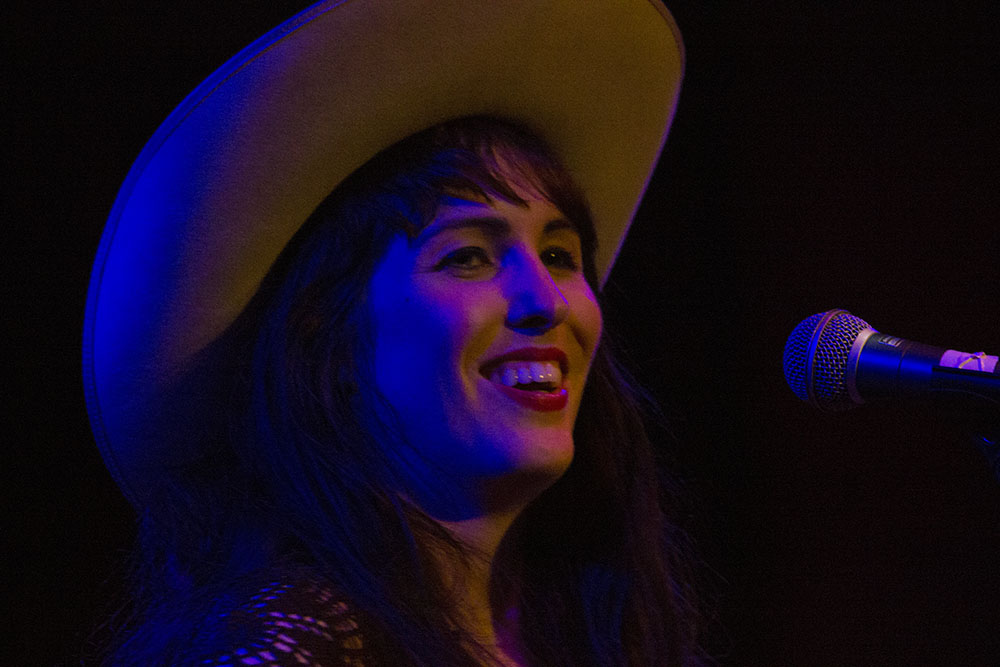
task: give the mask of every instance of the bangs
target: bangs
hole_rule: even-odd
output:
[[[376,244],[384,249],[392,234],[403,233],[413,239],[433,220],[440,205],[449,196],[492,202],[502,200],[521,206],[528,205],[521,194],[546,200],[555,206],[575,228],[580,237],[584,276],[595,292],[599,291],[594,259],[596,251],[596,233],[588,204],[573,179],[544,140],[522,124],[489,116],[473,116],[451,120],[411,135],[377,154],[339,185],[321,209],[339,209],[339,213],[317,216],[347,224],[342,234],[377,239]]]
[[[442,156],[454,175],[438,184],[438,204],[446,195],[471,196],[491,202],[498,199],[521,206],[526,206],[528,201],[518,193],[522,193],[532,198],[555,202],[563,188],[558,177],[560,170],[557,165],[551,164],[547,155],[532,154],[523,147],[506,143],[481,143],[483,144],[446,152]]]
[[[577,227],[586,253],[592,254],[596,248],[596,238],[589,209],[582,192],[545,142],[526,127],[514,122],[491,117],[475,116],[448,121],[413,135],[378,154],[367,166],[375,165],[383,184],[382,195],[394,200],[402,217],[406,219],[405,232],[413,237],[432,220],[441,201],[448,196],[471,196],[490,201],[499,199],[522,206],[528,204],[517,192],[550,201]]]

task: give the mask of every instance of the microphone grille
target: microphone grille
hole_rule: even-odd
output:
[[[847,387],[845,374],[851,349],[859,334],[866,329],[872,329],[868,323],[844,310],[836,309],[814,315],[801,322],[788,338],[784,349],[783,364],[786,380],[797,397],[824,411],[840,411],[854,406]]]

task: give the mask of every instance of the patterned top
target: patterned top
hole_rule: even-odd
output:
[[[359,667],[369,665],[358,624],[348,605],[337,599],[330,586],[311,577],[292,584],[275,581],[262,587],[243,605],[218,617],[224,637],[236,640],[231,649],[209,652],[210,657],[194,664],[215,667],[242,667],[248,665],[275,667],[337,667],[344,665]]]

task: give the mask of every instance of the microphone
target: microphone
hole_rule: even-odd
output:
[[[783,363],[786,380],[797,397],[825,412],[838,412],[878,399],[932,394],[945,395],[971,395],[993,401],[995,407],[1000,404],[1000,365],[997,357],[983,352],[969,353],[927,345],[880,333],[863,320],[842,309],[835,309],[813,315],[800,323],[789,336],[784,349]]]

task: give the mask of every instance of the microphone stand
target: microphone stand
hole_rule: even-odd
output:
[[[998,482],[1000,482],[1000,401],[978,394],[963,392],[955,395],[956,402],[953,406],[954,415],[959,415],[959,423],[971,442],[981,451]]]
[[[981,424],[969,431],[971,440],[983,454],[986,458],[988,464],[1000,483],[1000,405],[994,403],[990,419],[983,419]]]
[[[1000,482],[1000,401],[982,394],[964,391],[940,391],[910,397],[910,406],[919,412],[945,424],[964,436],[962,439],[975,445],[985,458],[987,463],[995,478]]]

